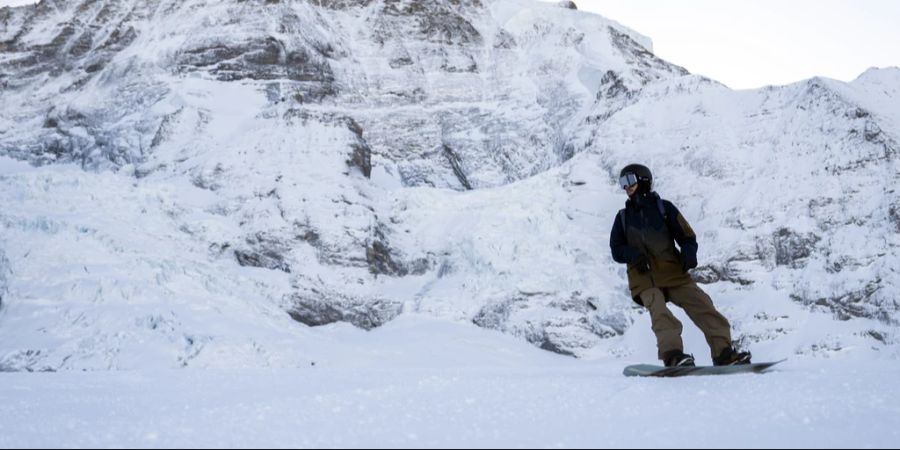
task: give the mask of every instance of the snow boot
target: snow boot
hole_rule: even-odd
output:
[[[742,352],[735,350],[733,347],[729,347],[724,349],[718,357],[713,358],[713,362],[715,366],[742,365],[751,364],[751,352]]]
[[[695,367],[695,361],[693,355],[686,354],[679,350],[667,352],[665,356],[664,361],[666,367]]]

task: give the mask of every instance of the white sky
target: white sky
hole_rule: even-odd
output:
[[[575,0],[581,10],[592,11],[619,22],[653,39],[655,53],[664,59],[738,89],[785,84],[817,76],[824,76],[850,82],[869,67],[900,66],[900,0]],[[35,0],[0,0],[0,6],[28,4]]]
[[[595,12],[640,32],[653,40],[655,53],[662,58],[737,89],[786,84],[818,75],[850,82],[870,67],[900,66],[900,0],[574,0],[581,10]]]
[[[7,6],[16,6],[28,4],[33,4],[38,2],[35,0],[0,0],[0,7]]]

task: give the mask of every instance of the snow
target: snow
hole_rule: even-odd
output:
[[[497,332],[420,316],[406,316],[368,334],[342,325],[321,330],[347,347],[320,349],[331,357],[296,369],[162,370],[85,373],[0,373],[0,447],[128,447],[183,448],[206,447],[304,448],[365,447],[433,448],[438,447],[540,448],[631,447],[720,448],[746,447],[891,448],[900,438],[900,390],[889,388],[900,374],[895,363],[871,362],[853,365],[847,361],[794,358],[768,374],[670,379],[632,379],[620,375],[626,361],[584,361],[553,355]]]
[[[302,2],[251,4],[189,0],[148,11],[120,3],[80,2],[91,11],[110,5],[108,24],[72,21],[78,2],[62,4],[28,26],[17,15],[10,28],[27,27],[15,50],[0,54],[3,61],[20,60],[54,39],[63,25],[76,22],[97,32],[95,43],[134,26],[141,31],[131,46],[28,66],[25,76],[4,65],[0,135],[0,447],[29,446],[577,447],[890,446],[898,441],[898,390],[890,388],[900,369],[897,292],[900,213],[897,208],[900,71],[874,68],[850,83],[818,78],[787,86],[737,92],[651,57],[649,39],[596,15],[523,0],[459,3],[453,13],[411,8],[409,17],[380,9],[385,4],[329,9]],[[677,205],[700,235],[700,264],[725,274],[703,285],[732,324],[735,337],[760,360],[789,359],[768,375],[674,380],[628,380],[620,374],[625,364],[654,362],[656,351],[647,313],[630,301],[623,267],[610,261],[607,233],[625,199],[615,182],[620,167],[639,160],[654,169],[657,191]],[[253,53],[271,36],[288,51],[328,55],[324,84],[282,78],[284,65],[231,61],[233,71],[259,72],[232,82],[217,78],[210,61],[184,64],[210,47]],[[311,328],[289,316],[318,300],[353,322]],[[711,362],[703,335],[677,310],[686,327],[685,343],[701,364]],[[357,150],[372,158],[371,179],[350,162]],[[82,85],[79,77],[95,58],[106,63]],[[447,29],[453,45],[426,33]],[[319,102],[309,86],[331,92]]]

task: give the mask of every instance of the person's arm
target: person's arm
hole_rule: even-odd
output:
[[[610,236],[610,245],[613,259],[618,263],[623,264],[634,264],[640,258],[641,254],[638,250],[628,245],[624,227],[622,225],[619,213],[616,215]]]
[[[697,260],[698,244],[695,233],[693,229],[674,204],[664,200],[664,205],[668,219],[667,225],[682,254],[682,260],[685,271],[696,268],[698,264]]]

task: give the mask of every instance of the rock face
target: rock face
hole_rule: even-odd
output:
[[[839,335],[891,344],[890,328],[898,319],[896,262],[900,221],[897,204],[900,74],[897,69],[871,70],[850,84],[821,79],[753,91],[733,91],[656,57],[648,38],[603,18],[570,7],[527,0],[177,0],[45,0],[36,6],[0,9],[0,173],[2,199],[0,249],[7,249],[6,280],[0,258],[0,298],[40,315],[64,317],[53,325],[0,315],[0,366],[12,370],[123,368],[145,365],[215,365],[215,354],[247,355],[246,364],[279,364],[279,348],[258,336],[281,334],[296,321],[313,327],[343,321],[368,330],[405,313],[430,314],[509,332],[550,351],[579,356],[628,354],[624,337],[638,316],[626,294],[624,271],[608,257],[608,231],[624,197],[613,186],[620,166],[640,160],[655,170],[658,192],[678,205],[701,235],[701,266],[694,276],[717,292],[743,339],[760,341],[784,335],[779,318],[823,314],[839,319]],[[135,342],[153,342],[151,363],[134,362]],[[737,299],[758,292],[772,303],[738,303]],[[146,308],[126,308],[133,316],[115,319],[119,307],[140,301]],[[244,323],[239,332],[212,323]],[[817,340],[797,351],[824,348]]]
[[[291,105],[303,111],[325,107],[332,111],[347,111],[365,137],[365,147],[376,164],[392,169],[404,185],[467,189],[503,185],[554,168],[572,156],[567,137],[573,115],[588,105],[603,67],[634,66],[631,72],[645,82],[684,72],[655,58],[645,47],[647,39],[597,17],[581,28],[570,24],[573,11],[556,11],[544,18],[528,2],[430,1],[341,2],[181,1],[123,1],[42,2],[40,6],[7,10],[3,46],[8,63],[0,75],[7,88],[24,95],[6,95],[4,101],[20,109],[6,118],[16,122],[41,117],[43,125],[4,140],[3,152],[38,163],[74,161],[88,167],[140,164],[163,143],[174,114],[182,110],[171,103],[180,81],[198,78],[230,82],[257,82],[272,103]]]

